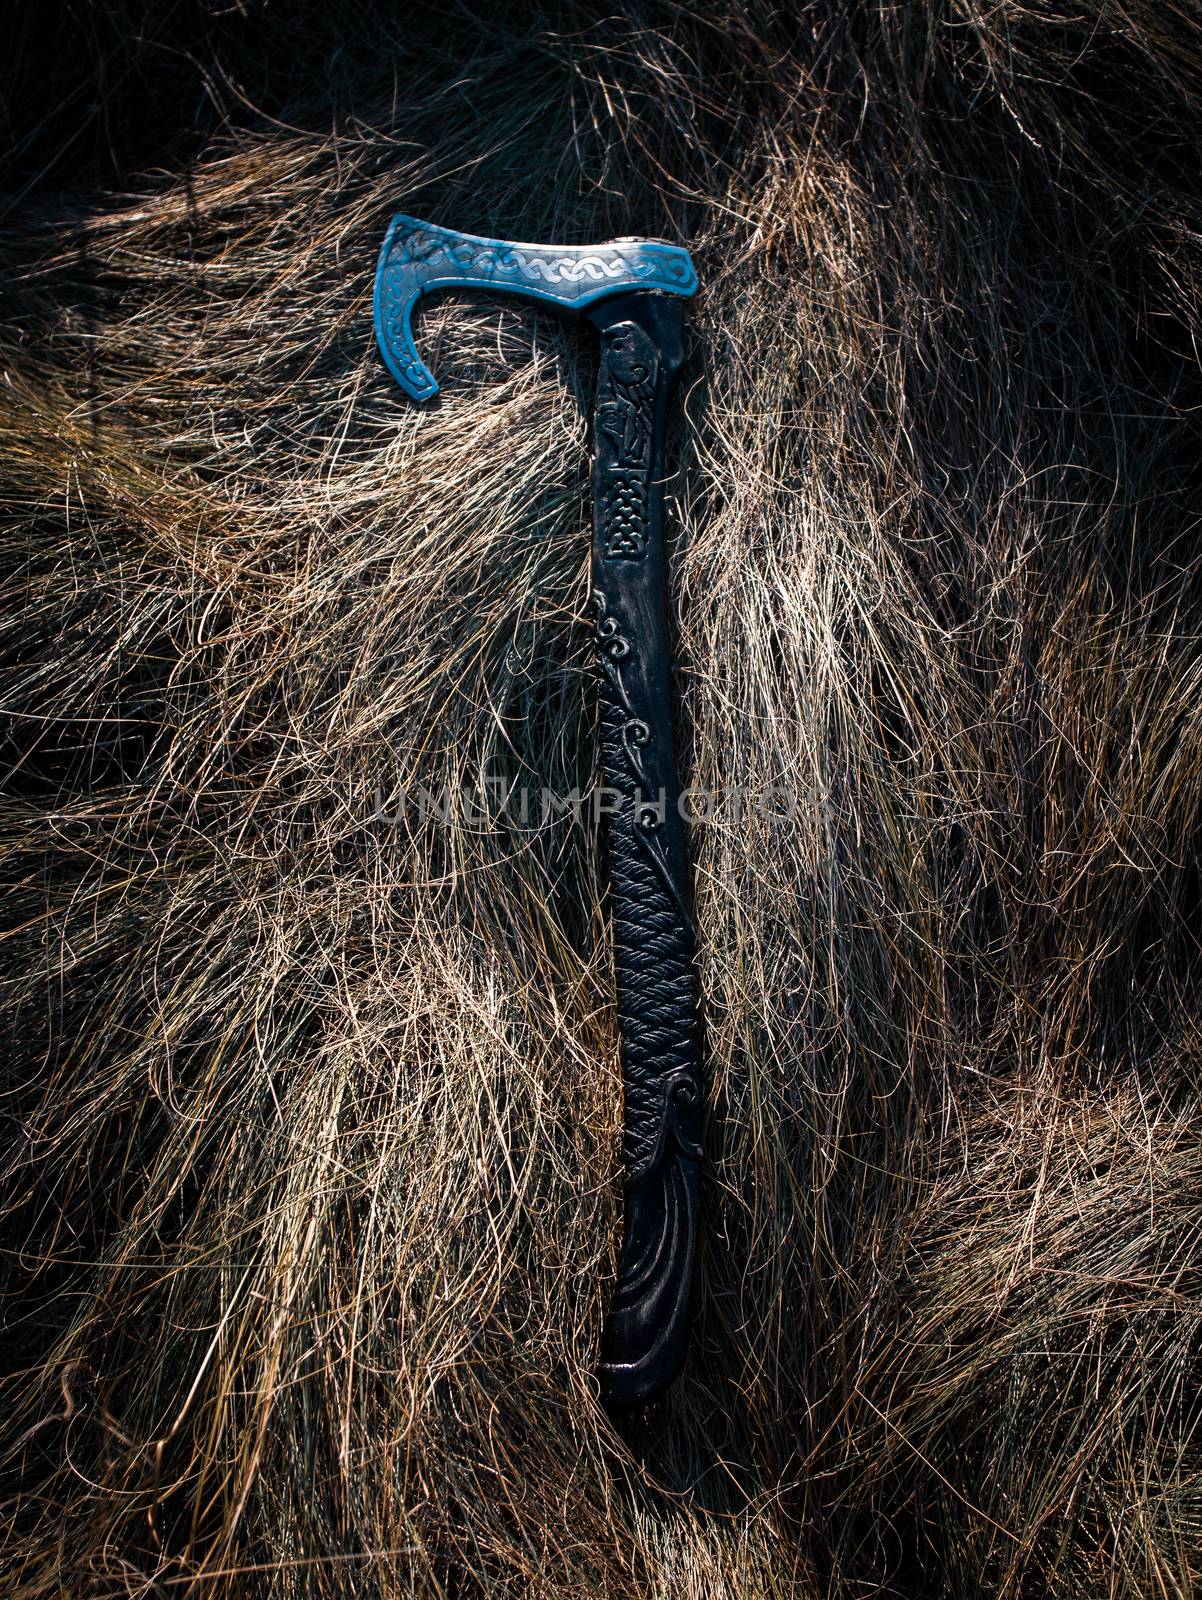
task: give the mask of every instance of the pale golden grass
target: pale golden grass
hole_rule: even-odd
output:
[[[368,12],[329,1],[289,27],[256,12],[83,12],[75,57],[25,26],[6,85],[11,146],[0,356],[6,928],[0,965],[8,1044],[4,1082],[4,1596],[375,1597],[1191,1596],[1202,1572],[1198,843],[1202,750],[1198,317],[1202,34],[1193,4],[739,7]],[[615,1426],[591,1379],[616,1242],[620,1079],[598,839],[587,815],[538,826],[420,816],[402,795],[497,777],[562,793],[593,781],[588,603],[588,338],[516,306],[439,302],[422,314],[419,339],[446,392],[427,414],[406,405],[372,347],[370,280],[387,217],[398,208],[504,237],[576,240],[642,231],[690,241],[701,272],[673,446],[672,597],[684,776],[696,786],[792,787],[796,814],[692,830],[707,1046],[706,1238],[690,1367],[663,1407]]]

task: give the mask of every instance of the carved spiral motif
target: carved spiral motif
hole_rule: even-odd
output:
[[[592,598],[595,613],[594,632],[598,648],[609,661],[618,662],[631,655],[631,643],[620,631],[618,619],[607,611],[607,603],[605,595],[599,591],[595,591]]]
[[[628,763],[637,776],[640,783],[646,783],[646,776],[642,753],[643,748],[651,741],[651,731],[649,725],[640,718],[632,717],[623,724],[622,735]],[[641,827],[642,821],[636,817]]]
[[[695,1124],[695,1116],[700,1106],[700,1090],[692,1070],[678,1070],[667,1075],[661,1080],[658,1122],[658,1134],[654,1145],[640,1164],[626,1175],[626,1187],[631,1188],[644,1182],[670,1155],[679,1154],[700,1161],[703,1154],[699,1138],[687,1125]]]
[[[686,916],[678,885],[661,838],[660,814],[656,804],[637,798],[638,789],[646,783],[646,764],[643,752],[651,746],[653,732],[646,720],[638,716],[631,701],[622,672],[622,664],[633,657],[633,645],[610,608],[604,591],[594,589],[592,597],[594,616],[594,634],[599,661],[621,714],[619,732],[629,781],[637,787],[634,805],[634,836],[681,915]]]

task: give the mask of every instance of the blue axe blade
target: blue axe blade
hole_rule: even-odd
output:
[[[640,289],[691,298],[699,283],[688,250],[658,241],[625,238],[594,246],[560,246],[508,242],[444,229],[401,213],[391,220],[379,257],[374,290],[374,326],[382,356],[392,375],[414,402],[428,401],[438,393],[439,384],[417,354],[412,332],[412,312],[420,297],[436,291],[466,289],[510,295],[548,304],[573,315],[601,300]]]

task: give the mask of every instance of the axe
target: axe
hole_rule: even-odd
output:
[[[696,292],[697,275],[687,250],[657,241],[626,238],[595,246],[530,245],[472,236],[399,215],[390,222],[379,259],[374,292],[375,327],[384,362],[414,402],[430,401],[439,388],[412,341],[411,313],[421,296],[444,290],[511,295],[589,318],[600,334],[600,364],[594,416],[592,590],[611,904],[613,918],[623,1090],[624,1225],[617,1283],[610,1303],[600,1366],[601,1392],[612,1403],[651,1400],[675,1377],[684,1359],[697,1228],[701,1112],[693,931],[686,905],[686,868],[672,740],[666,641],[662,495],[665,424],[669,396],[682,359],[682,301]]]

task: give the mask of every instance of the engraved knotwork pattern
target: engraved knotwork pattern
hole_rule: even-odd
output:
[[[524,246],[466,238],[429,227],[418,227],[397,235],[393,258],[398,267],[416,262],[431,268],[445,267],[473,278],[524,280],[533,286],[590,286],[627,278],[642,285],[681,289],[692,276],[687,261],[676,251],[629,249],[616,245],[595,248]]]
[[[599,504],[597,508],[605,560],[641,560],[646,554],[650,533],[648,500],[658,358],[654,345],[643,330],[631,322],[617,325],[605,351],[597,407],[597,430],[607,448],[607,468],[598,485]]]
[[[644,475],[624,472],[615,469],[608,483],[605,507],[605,539],[604,550],[606,559],[639,559],[645,554],[647,546],[647,487]]]

